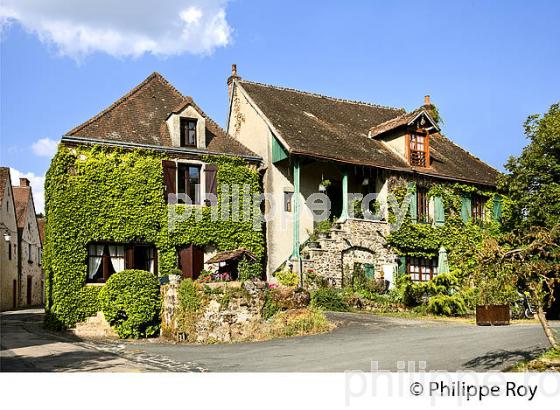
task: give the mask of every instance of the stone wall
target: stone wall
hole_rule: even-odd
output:
[[[216,342],[226,342],[239,341],[251,338],[255,329],[262,320],[262,314],[267,286],[265,282],[253,282],[247,281],[242,284],[238,282],[220,283],[209,284],[216,292],[208,293],[204,291],[204,298],[201,310],[189,318],[182,317],[179,311],[178,290],[179,284],[169,284],[162,287],[163,300],[162,315],[162,334],[178,341],[188,341],[201,343]],[[185,326],[185,320],[192,321],[191,326]]]
[[[396,256],[386,245],[386,238],[389,233],[389,223],[382,221],[376,221],[350,218],[345,221],[335,224],[328,237],[318,239],[318,248],[313,248],[308,244],[302,251],[304,275],[310,268],[319,276],[327,279],[333,286],[342,287],[351,284],[355,263],[367,264],[374,264],[375,278],[384,278],[384,267],[391,266],[395,269]]]

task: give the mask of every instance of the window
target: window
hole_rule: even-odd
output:
[[[407,273],[411,276],[412,281],[421,282],[425,282],[430,280],[437,275],[437,262],[436,258],[430,259],[422,257],[406,257],[406,265]]]
[[[28,245],[28,263],[32,263],[33,262],[32,257],[32,246],[29,242]]]
[[[429,166],[427,153],[428,151],[428,138],[426,135],[419,133],[410,133],[409,157],[409,161],[411,165],[416,166],[425,167]]]
[[[476,221],[480,222],[483,221],[484,215],[484,208],[486,203],[486,199],[478,195],[472,195],[471,202],[472,200],[472,207],[471,211],[472,215],[472,220],[476,222]]]
[[[284,208],[285,212],[292,212],[292,206],[293,192],[284,192]]]
[[[425,188],[417,188],[417,219],[419,223],[429,223],[429,202],[428,193]]]
[[[125,269],[140,269],[153,273],[157,273],[157,253],[155,248],[151,245],[137,244],[115,244],[93,243],[88,246],[88,258],[87,281],[103,283],[114,273],[119,272]]]
[[[196,129],[197,121],[194,119],[184,118],[180,118],[180,145],[183,147],[197,147],[197,140]]]
[[[198,205],[201,203],[200,174],[201,167],[197,165],[179,164],[178,167],[178,193],[187,195],[191,201],[192,204]]]
[[[12,244],[10,243],[8,243],[8,259],[11,260],[12,258]]]

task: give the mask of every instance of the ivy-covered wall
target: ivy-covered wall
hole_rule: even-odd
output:
[[[263,258],[265,246],[262,231],[253,229],[252,221],[236,221],[231,219],[223,221],[210,222],[210,208],[202,208],[202,218],[197,219],[195,214],[178,224],[173,232],[168,231],[168,214],[163,191],[162,160],[165,154],[143,150],[125,150],[95,146],[83,146],[71,148],[61,145],[52,161],[45,183],[46,207],[46,236],[44,256],[47,322],[53,327],[69,327],[96,313],[99,308],[97,298],[100,285],[86,285],[87,263],[87,246],[89,242],[109,241],[122,243],[141,242],[155,245],[159,251],[159,273],[165,273],[176,265],[175,247],[179,245],[215,245],[218,250],[223,250],[244,247]],[[221,156],[204,157],[206,162],[217,164],[218,201],[222,202],[221,184],[249,185],[251,194],[260,193],[260,181],[258,171],[243,159]],[[253,213],[259,210],[251,208]]]
[[[394,248],[399,255],[407,256],[433,258],[437,257],[441,245],[447,250],[450,270],[464,276],[471,272],[475,264],[475,253],[484,236],[499,232],[501,228],[499,220],[510,212],[510,200],[491,189],[485,189],[471,185],[452,183],[438,183],[428,180],[420,180],[412,183],[400,178],[393,178],[390,184],[390,189],[399,203],[409,194],[414,207],[415,194],[417,187],[421,186],[426,189],[428,197],[434,199],[434,203],[438,201],[442,204],[444,217],[440,224],[422,223],[415,223],[408,213],[399,229],[391,233],[387,239],[387,243]],[[486,199],[484,212],[485,216],[483,221],[474,221],[465,215],[465,202],[474,194]],[[389,215],[390,219],[394,221],[395,215]]]

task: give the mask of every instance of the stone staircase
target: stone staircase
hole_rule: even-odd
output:
[[[77,323],[75,328],[70,330],[71,333],[78,337],[86,339],[97,339],[118,338],[118,336],[114,330],[109,325],[102,312],[98,312],[96,316],[89,317],[83,322]]]
[[[353,271],[354,263],[370,263],[375,266],[377,276],[383,276],[383,265],[394,262],[395,256],[385,245],[385,239],[389,232],[389,224],[383,221],[375,221],[349,218],[345,221],[335,223],[327,236],[318,238],[316,245],[307,241],[301,252],[302,258],[302,267],[304,273],[311,269],[321,276],[326,277],[333,286],[344,286],[345,277]]]

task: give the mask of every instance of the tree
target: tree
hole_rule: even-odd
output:
[[[513,230],[526,230],[533,226],[538,226],[551,228],[560,222],[560,103],[556,103],[550,107],[549,111],[543,115],[533,115],[528,117],[524,125],[526,135],[530,142],[523,150],[519,157],[510,157],[504,168],[510,173],[501,176],[498,180],[498,186],[512,201],[511,213],[505,222],[507,227]]]
[[[499,244],[495,238],[488,238],[479,252],[478,257],[479,265],[478,269],[484,273],[492,272],[502,275],[515,274],[519,283],[529,292],[530,298],[537,308],[537,316],[550,343],[553,348],[559,348],[560,346],[556,337],[546,318],[544,309],[554,301],[553,294],[554,287],[560,283],[560,223],[550,229],[539,227],[533,227],[521,236],[518,232],[506,235],[504,244]]]

